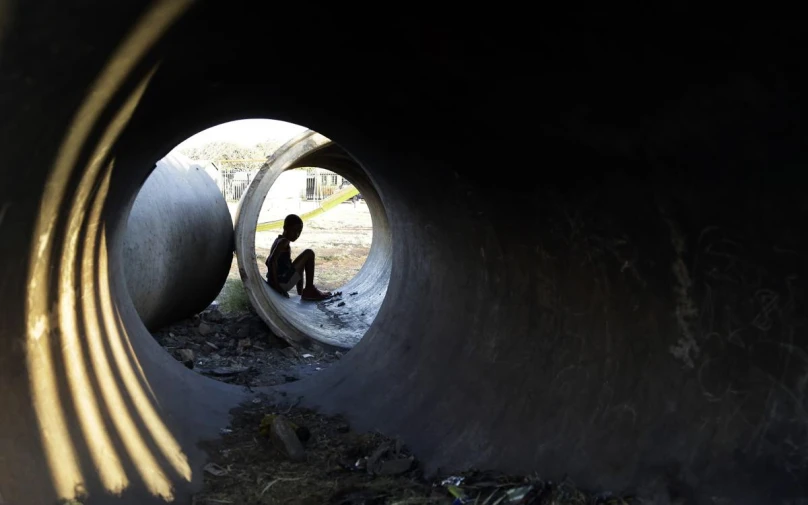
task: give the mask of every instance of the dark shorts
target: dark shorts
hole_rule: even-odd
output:
[[[278,265],[277,278],[278,276],[278,283],[283,290],[288,291],[294,287],[303,277],[294,269],[292,265]],[[267,276],[267,282],[270,283],[270,274],[268,271]]]
[[[284,284],[290,281],[297,272],[296,271],[291,264],[287,265],[279,264],[277,268],[277,275],[279,283]]]

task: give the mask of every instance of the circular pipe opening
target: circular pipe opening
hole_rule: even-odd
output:
[[[309,346],[313,344],[328,348],[349,349],[358,343],[372,324],[386,296],[392,265],[391,234],[386,211],[381,198],[367,173],[357,161],[338,145],[319,133],[308,130],[289,141],[275,152],[260,170],[241,200],[237,211],[235,232],[237,257],[240,273],[250,300],[259,315],[277,335],[296,345]],[[364,197],[371,215],[373,230],[373,237],[368,257],[357,275],[342,288],[343,297],[318,303],[303,301],[297,296],[283,297],[269,287],[258,264],[255,249],[256,229],[265,198],[278,177],[286,170],[311,166],[328,169],[349,179]]]

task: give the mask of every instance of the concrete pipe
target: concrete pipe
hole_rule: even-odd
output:
[[[391,237],[391,275],[384,302],[365,336],[340,363],[310,379],[285,386],[311,406],[344,413],[358,429],[371,427],[402,438],[431,472],[472,466],[572,479],[580,487],[703,504],[795,504],[808,495],[808,334],[805,330],[808,257],[803,168],[808,165],[803,26],[765,23],[698,26],[634,24],[629,31],[599,20],[597,29],[537,21],[487,9],[482,13],[401,12],[372,24],[340,5],[250,4],[249,17],[233,2],[86,1],[78,12],[70,2],[6,0],[0,30],[0,150],[3,154],[0,214],[0,493],[5,503],[40,505],[86,493],[83,503],[184,503],[200,481],[205,456],[197,444],[228,423],[228,410],[250,397],[241,389],[206,379],[174,362],[146,331],[125,288],[122,251],[127,211],[151,165],[191,133],[236,118],[267,117],[305,125],[327,136],[362,164],[383,200]],[[245,78],[243,70],[265,60],[268,47],[274,58],[265,78]],[[294,22],[265,27],[267,18],[305,20],[306,38]]]
[[[147,328],[154,329],[194,314],[204,309],[215,299],[225,282],[233,259],[234,242],[232,221],[228,207],[216,184],[203,169],[180,154],[171,153],[159,161],[139,192],[130,213],[124,238],[123,258],[127,287],[137,312]]]
[[[251,303],[263,320],[280,336],[297,345],[307,346],[312,343],[326,348],[351,349],[369,329],[386,295],[391,269],[391,251],[392,243],[388,221],[381,198],[361,166],[341,148],[323,136],[311,131],[305,131],[279,148],[261,169],[240,202],[236,222],[236,249],[240,272]],[[304,302],[293,292],[287,300],[270,288],[265,280],[267,271],[258,266],[255,253],[255,241],[256,227],[263,203],[272,185],[284,170],[313,166],[332,170],[348,178],[360,191],[368,205],[372,220],[374,233],[370,250],[364,265],[353,279],[340,289],[345,294],[343,305]]]

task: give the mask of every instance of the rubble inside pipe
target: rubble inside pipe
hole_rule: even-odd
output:
[[[258,316],[250,312],[229,313],[212,308],[197,315],[153,332],[153,336],[173,357],[198,373],[223,382],[250,387],[271,386],[296,381],[319,372],[341,357],[343,353],[323,350],[308,350],[296,349],[272,333]]]
[[[205,446],[211,460],[205,471],[203,490],[193,498],[196,505],[232,504],[361,505],[405,504],[546,505],[633,505],[642,503],[632,498],[583,492],[570,482],[550,482],[538,476],[511,476],[488,472],[469,471],[461,474],[426,478],[418,461],[400,441],[375,433],[355,433],[341,417],[323,415],[291,404],[287,400],[263,396],[233,411],[232,425],[222,429],[222,438]],[[278,425],[286,426],[281,435],[276,430]]]

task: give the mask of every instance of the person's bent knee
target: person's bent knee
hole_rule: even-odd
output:
[[[315,254],[313,250],[311,249],[307,249],[302,252],[302,255],[313,258],[315,257]]]

